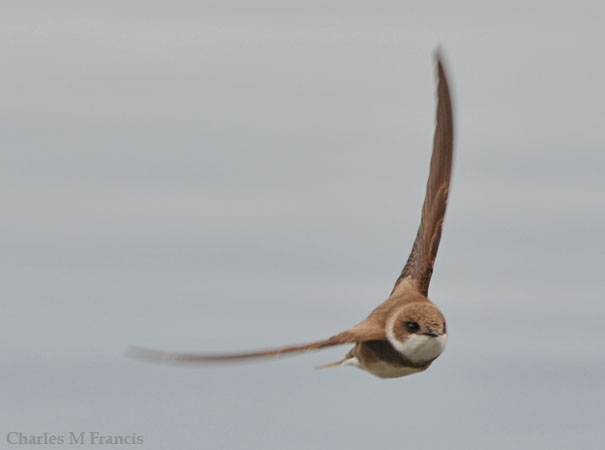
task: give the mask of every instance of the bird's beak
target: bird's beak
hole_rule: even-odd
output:
[[[427,332],[424,334],[430,336],[434,337],[437,337],[441,334],[436,331],[432,330]]]

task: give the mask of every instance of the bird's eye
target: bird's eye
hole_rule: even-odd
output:
[[[414,322],[410,321],[405,323],[405,326],[410,333],[414,333],[418,331],[419,330],[419,326],[417,322]]]

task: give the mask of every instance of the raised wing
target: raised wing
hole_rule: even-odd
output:
[[[428,296],[428,289],[439,244],[445,215],[452,167],[453,151],[453,122],[451,100],[446,75],[440,55],[436,54],[437,63],[438,83],[437,91],[438,99],[433,151],[430,164],[430,170],[422,212],[421,221],[411,253],[390,295],[396,294],[410,284],[401,282],[408,279],[411,285],[424,295]]]

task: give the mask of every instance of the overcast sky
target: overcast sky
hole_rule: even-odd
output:
[[[0,441],[13,430],[31,435],[94,431],[110,435],[142,435],[145,449],[365,449],[369,448],[452,449],[601,449],[603,444],[604,358],[605,148],[605,5],[596,2],[506,2],[498,7],[465,2],[252,2],[56,2],[4,2],[0,8],[0,118],[0,205],[1,370]],[[342,358],[348,347],[268,362],[216,368],[169,367],[125,359],[123,350],[131,344],[183,351],[228,351],[302,342],[327,337],[360,321],[387,296],[409,252],[419,221],[434,129],[435,83],[432,53],[440,43],[446,56],[455,103],[456,156],[449,208],[430,293],[448,319],[449,347],[426,373],[382,381],[352,367],[316,372],[314,366]]]

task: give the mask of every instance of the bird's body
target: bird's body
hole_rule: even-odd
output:
[[[388,349],[386,353],[380,350],[375,353],[366,348],[365,352],[369,353],[364,363],[361,363],[358,357],[352,357],[343,361],[340,365],[348,365],[360,368],[380,378],[398,378],[423,371],[429,366],[416,367],[407,365],[403,362],[399,363],[396,359],[398,355],[390,355]],[[355,348],[367,345],[365,344],[357,344]]]
[[[437,54],[438,100],[433,150],[425,198],[422,210],[421,223],[410,255],[388,299],[372,311],[366,319],[349,329],[327,339],[306,344],[279,348],[271,350],[233,354],[214,355],[165,352],[145,349],[133,349],[133,356],[146,359],[186,363],[205,363],[235,361],[278,356],[291,353],[315,350],[336,345],[355,344],[342,361],[322,367],[349,365],[358,367],[382,378],[395,378],[423,371],[441,354],[445,347],[447,336],[445,319],[437,307],[428,298],[428,289],[440,240],[447,202],[453,155],[453,122],[450,95],[445,73],[440,56]]]
[[[425,370],[444,350],[447,339],[445,320],[436,306],[429,300],[415,289],[405,286],[410,283],[405,279],[403,285],[383,303],[376,308],[364,321],[352,329],[359,327],[361,333],[369,334],[368,328],[371,327],[376,330],[383,330],[386,338],[360,341],[355,345],[342,361],[321,367],[332,367],[340,365],[353,365],[382,378],[391,378],[405,376]],[[423,327],[423,332],[411,332],[406,328],[405,323],[415,323]]]

